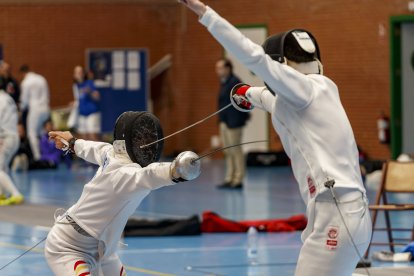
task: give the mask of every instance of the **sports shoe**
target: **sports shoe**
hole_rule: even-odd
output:
[[[242,189],[243,188],[243,184],[241,181],[240,183],[232,184],[231,187],[233,189]]]
[[[22,204],[24,201],[24,197],[21,195],[17,195],[19,196],[12,196],[8,198],[0,200],[0,206],[15,205]]]
[[[0,199],[0,206],[5,206],[10,205],[10,201],[9,203],[8,199]]]
[[[225,183],[216,186],[217,189],[230,189],[231,187],[231,182],[223,182]]]
[[[11,203],[11,204],[15,205],[22,204],[24,202],[24,198],[23,195],[18,195],[20,196],[11,196],[9,199],[9,200]]]

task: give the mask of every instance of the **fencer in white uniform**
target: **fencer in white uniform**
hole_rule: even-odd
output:
[[[13,98],[2,89],[0,89],[0,198],[0,206],[3,205],[18,204],[23,202],[23,197],[16,187],[13,183],[12,180],[8,174],[9,170],[9,164],[12,158],[18,149],[20,141],[17,130],[18,118],[17,108]],[[5,196],[7,192],[9,197]],[[0,83],[2,83],[1,78]]]
[[[37,73],[31,72],[27,69],[23,68],[24,78],[21,84],[21,110],[28,108],[27,127],[28,138],[29,140],[34,159],[39,161],[40,157],[40,152],[39,137],[41,133],[43,125],[50,115],[49,98],[49,90],[47,82],[45,78]]]
[[[121,275],[127,275],[116,252],[124,228],[128,219],[146,196],[153,190],[182,181],[195,179],[200,173],[200,161],[194,161],[198,156],[191,152],[183,152],[172,162],[152,162],[158,160],[162,147],[153,148],[146,151],[140,151],[140,146],[159,139],[163,134],[148,137],[148,133],[155,133],[148,129],[154,126],[133,118],[143,112],[128,113],[133,120],[124,120],[125,116],[117,120],[115,131],[115,140],[113,145],[106,143],[81,140],[74,140],[70,132],[51,132],[50,137],[55,141],[58,148],[64,148],[61,139],[69,142],[77,156],[89,162],[99,165],[99,169],[91,181],[85,185],[82,194],[77,203],[68,209],[66,213],[56,218],[56,222],[49,234],[46,242],[45,255],[48,263],[55,274],[59,276],[102,275],[106,276]]]
[[[365,191],[360,172],[357,147],[351,126],[340,100],[338,89],[334,82],[323,75],[322,65],[319,60],[319,49],[315,39],[309,32],[302,30],[294,30],[270,37],[262,47],[254,43],[213,10],[197,0],[181,0],[200,16],[200,21],[223,47],[266,83],[266,87],[251,87],[247,85],[240,85],[233,90],[232,98],[235,105],[246,111],[256,106],[270,113],[275,131],[279,134],[284,148],[290,158],[294,175],[298,183],[302,198],[307,206],[308,225],[302,234],[303,245],[299,257],[295,275],[303,276],[314,275],[325,275],[348,276],[352,274],[359,259],[369,245],[372,230]],[[298,52],[305,52],[313,58],[307,62],[293,61],[296,57],[289,58],[283,54],[289,36],[291,42],[300,48]],[[339,207],[344,216],[344,220],[352,236],[348,235],[345,225],[341,218],[328,186],[335,182],[333,190],[339,202]],[[359,255],[354,248],[352,238],[358,249]]]

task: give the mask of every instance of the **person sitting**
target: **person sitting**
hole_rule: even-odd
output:
[[[45,122],[43,127],[44,131],[40,138],[40,148],[41,156],[40,160],[45,166],[45,168],[56,168],[63,160],[69,168],[71,165],[71,157],[63,155],[61,150],[57,149],[54,141],[49,139],[48,133],[54,130],[53,122],[50,119]]]

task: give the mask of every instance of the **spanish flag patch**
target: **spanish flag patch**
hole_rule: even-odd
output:
[[[89,267],[85,261],[77,261],[74,265],[74,269],[76,276],[85,276],[90,275]]]

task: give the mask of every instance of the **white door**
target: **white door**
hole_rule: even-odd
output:
[[[403,23],[401,27],[402,63],[402,153],[414,153],[414,23]]]

